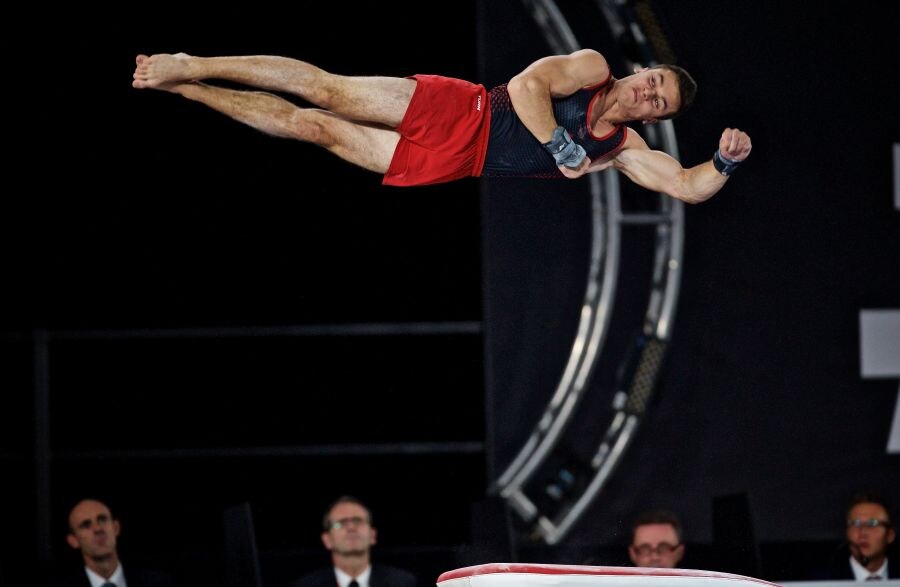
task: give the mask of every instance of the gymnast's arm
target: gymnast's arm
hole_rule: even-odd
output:
[[[700,203],[715,195],[725,184],[730,174],[738,164],[747,158],[751,149],[750,137],[743,131],[728,128],[724,130],[719,141],[719,161],[710,160],[685,170],[676,159],[661,151],[651,150],[639,134],[630,129],[624,145],[613,157],[592,163],[587,171],[593,172],[612,167],[622,172],[635,183],[650,190],[664,193],[688,203]]]
[[[609,67],[604,57],[596,51],[584,48],[569,55],[549,56],[536,61],[509,81],[507,89],[511,103],[518,117],[528,130],[543,144],[550,141],[558,124],[553,114],[551,98],[568,96],[583,88],[605,81],[610,75]]]

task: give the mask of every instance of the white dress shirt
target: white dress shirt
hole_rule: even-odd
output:
[[[850,559],[850,564],[856,581],[866,581],[870,576],[877,575],[883,580],[887,580],[888,576],[887,572],[888,568],[888,562],[887,557],[881,567],[875,571],[870,571],[859,563],[856,559],[851,556]]]
[[[112,583],[116,585],[116,587],[128,587],[124,577],[123,568],[120,561],[116,569],[109,579],[106,579],[94,572],[86,566],[85,571],[92,587],[100,587],[105,583]]]
[[[354,578],[344,572],[336,567],[335,568],[335,573],[339,587],[348,587],[350,583]],[[369,580],[371,572],[371,566],[369,566],[357,577],[355,579],[358,583],[359,587],[369,587]]]

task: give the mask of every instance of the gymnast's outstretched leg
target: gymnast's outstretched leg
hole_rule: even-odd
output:
[[[180,95],[191,100],[199,102],[240,122],[272,136],[295,139],[319,145],[345,160],[369,170],[383,174],[388,170],[395,149],[399,140],[399,134],[394,130],[374,125],[347,120],[331,112],[310,108],[300,108],[283,98],[264,92],[232,90],[199,83],[169,82],[158,82],[152,88]]]
[[[416,86],[416,81],[406,78],[386,77],[344,76],[332,74],[306,62],[279,56],[250,56],[201,58],[181,53],[175,55],[161,54],[150,56],[138,55],[133,84],[137,88],[153,88],[173,82],[221,79],[271,91],[292,93],[313,104],[347,119],[376,123],[393,128],[398,127],[405,113]]]

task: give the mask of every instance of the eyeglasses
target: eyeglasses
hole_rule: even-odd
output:
[[[634,545],[631,547],[639,556],[648,556],[652,554],[663,555],[668,555],[681,546],[681,544],[676,544],[674,545],[664,542],[657,545],[655,548],[648,544]]]
[[[356,516],[358,517],[350,517],[344,518],[331,522],[327,529],[336,530],[352,525],[355,526],[360,526],[368,524],[368,520],[364,518]]]
[[[891,523],[888,521],[880,520],[876,518],[866,520],[860,519],[852,519],[847,521],[847,528],[874,528],[883,527],[887,528],[891,527]]]

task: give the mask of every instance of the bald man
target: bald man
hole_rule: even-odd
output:
[[[118,541],[121,531],[121,525],[104,502],[92,499],[84,499],[77,503],[69,512],[68,521],[69,531],[66,537],[67,544],[74,550],[80,551],[84,566],[56,579],[52,584],[56,587],[174,587],[174,580],[164,573],[130,566],[125,569],[118,555]]]

